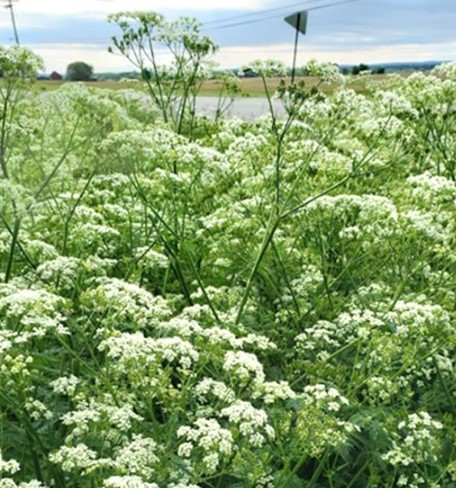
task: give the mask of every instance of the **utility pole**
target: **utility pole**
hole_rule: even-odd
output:
[[[17,45],[20,45],[17,29],[14,13],[13,6],[13,2],[18,1],[16,0],[6,0],[7,4],[6,2],[5,8],[9,8],[10,9],[11,17],[14,33],[15,41]]]

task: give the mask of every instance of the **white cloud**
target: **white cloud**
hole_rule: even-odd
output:
[[[9,16],[2,15],[0,18],[0,29],[6,29],[11,28],[12,30],[12,23]]]
[[[322,61],[327,60],[341,64],[376,63],[400,61],[423,61],[437,59],[453,59],[456,51],[456,42],[442,44],[424,44],[385,45],[363,49],[357,49],[341,51],[334,51],[329,47],[325,49],[320,46],[301,45],[297,61],[298,66],[305,64],[311,57]],[[79,44],[39,44],[30,46],[35,52],[43,57],[48,72],[55,70],[64,73],[68,64],[74,61],[81,60],[91,64],[96,72],[108,72],[131,71],[135,69],[123,56],[107,53],[107,46]],[[290,67],[292,60],[292,44],[278,44],[267,46],[242,46],[221,48],[215,59],[222,68],[229,68],[238,67],[248,63],[255,59],[279,59]],[[162,55],[160,62],[166,62],[166,56]]]
[[[111,13],[128,10],[153,10],[157,11],[170,10],[220,10],[224,9],[235,10],[251,10],[265,8],[268,2],[264,0],[176,0],[171,1],[167,0],[156,0],[152,2],[149,0],[80,0],[74,1],[64,0],[60,1],[52,0],[21,0],[15,7],[18,13],[22,12],[26,14],[79,15],[87,17],[104,17]]]
[[[456,45],[456,41],[447,43],[438,43],[418,44],[414,43],[406,44],[397,44],[374,46],[364,50],[360,49],[356,49],[348,51],[334,51],[330,50],[324,51],[315,51],[317,59],[327,59],[337,63],[357,64],[361,62],[370,63],[397,62],[423,61],[436,60],[451,60],[455,59]]]
[[[451,43],[417,44],[390,45],[374,46],[367,49],[347,49],[346,45],[344,51],[337,51],[330,49],[325,49],[320,46],[310,46],[303,43],[298,51],[297,66],[304,65],[309,59],[314,58],[320,61],[329,61],[341,64],[376,63],[422,61],[447,59],[452,60],[456,51],[456,42]],[[255,59],[277,59],[282,61],[290,67],[292,63],[293,48],[292,44],[279,44],[270,46],[243,46],[222,48],[218,54],[217,59],[223,67],[236,67],[246,64]]]
[[[105,47],[99,44],[33,44],[28,46],[37,54],[43,58],[46,68],[46,72],[57,71],[63,75],[66,71],[66,67],[71,63],[75,61],[83,61],[93,66],[95,72],[113,72],[136,71],[135,67],[125,58],[121,55],[117,54],[107,53],[108,43]],[[159,52],[157,58],[159,63],[165,63],[168,61],[167,56]]]

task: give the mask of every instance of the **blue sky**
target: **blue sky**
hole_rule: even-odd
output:
[[[172,20],[181,15],[195,16],[204,23],[209,22],[203,30],[221,46],[216,59],[222,67],[236,67],[258,58],[277,58],[290,65],[292,60],[293,30],[283,21],[283,17],[302,9],[310,9],[341,0],[304,0],[300,2],[289,0],[114,0],[19,0],[14,6],[20,41],[42,56],[48,71],[56,70],[63,73],[70,62],[83,60],[93,65],[96,72],[109,71],[127,71],[133,68],[121,57],[107,53],[111,35],[116,33],[115,27],[106,22],[107,14],[125,10],[156,10]],[[306,36],[300,36],[299,65],[312,58],[340,63],[376,63],[398,61],[450,60],[456,59],[456,0],[356,0],[351,2],[310,11]],[[9,9],[0,9],[0,44],[11,44],[14,38]],[[225,23],[229,24],[266,17],[264,21],[227,28],[220,28],[224,24],[209,23],[223,18],[249,15]],[[278,9],[259,15],[250,15],[266,9]]]

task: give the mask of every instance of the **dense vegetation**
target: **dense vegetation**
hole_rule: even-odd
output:
[[[106,91],[75,84],[37,95],[30,91],[20,68],[2,86],[0,219],[0,488],[133,488],[454,487],[456,482],[455,356],[456,224],[456,67],[455,63],[438,67],[432,76],[391,77],[373,89],[365,77],[367,96],[341,86],[330,98],[300,85],[278,90],[288,114],[278,121],[272,113],[252,123],[233,118],[213,121],[201,117],[181,118],[178,135],[139,90]],[[325,82],[338,77],[334,67],[313,63],[308,67]],[[273,64],[254,63],[255,69],[265,77]]]

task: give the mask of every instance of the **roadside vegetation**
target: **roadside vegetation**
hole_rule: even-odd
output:
[[[272,108],[272,97],[282,99],[286,116],[277,119],[273,112],[252,122],[222,116],[233,92],[222,93],[220,111],[214,120],[197,115],[192,102],[203,86],[205,61],[191,54],[212,52],[212,44],[199,44],[198,25],[191,21],[192,30],[179,28],[175,47],[182,70],[177,78],[150,76],[147,99],[135,89],[103,90],[80,83],[66,83],[46,93],[30,83],[42,62],[26,48],[2,49],[1,121],[0,238],[0,488],[453,488],[456,479],[456,63],[441,65],[431,75],[389,76],[373,83],[369,75],[361,78],[363,93],[357,93],[332,64],[311,62],[306,66],[316,83],[270,84],[270,78],[283,75],[285,66],[275,61],[253,61],[248,68],[255,71]],[[125,36],[113,45],[126,53],[138,39],[135,20],[119,14]],[[159,17],[139,19],[140,34],[152,35],[153,27],[166,21]]]

